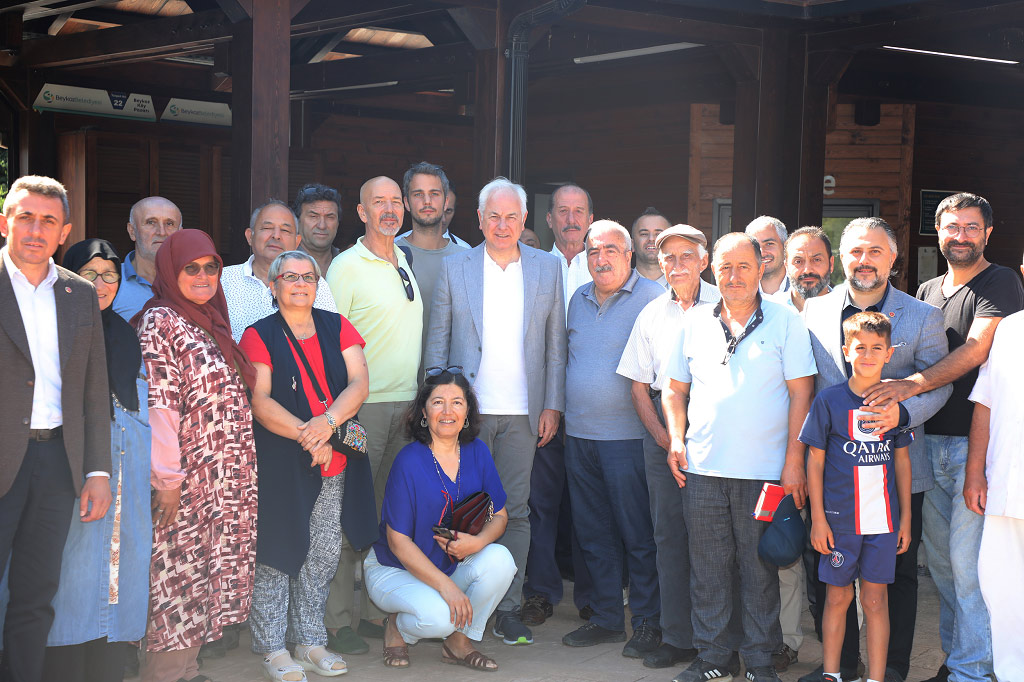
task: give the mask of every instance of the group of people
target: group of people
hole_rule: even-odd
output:
[[[443,661],[488,672],[499,665],[474,647],[488,628],[507,645],[527,645],[563,597],[559,534],[570,548],[574,603],[584,623],[561,639],[569,647],[626,641],[622,653],[656,669],[688,664],[675,681],[710,682],[737,677],[769,682],[799,658],[801,615],[808,600],[825,649],[823,665],[802,680],[856,681],[863,675],[854,584],[857,579],[868,637],[866,680],[900,682],[907,678],[917,609],[917,553],[922,540],[939,593],[944,664],[934,680],[1024,679],[1024,658],[1013,642],[1024,600],[1004,566],[1024,557],[1024,511],[1011,492],[1018,487],[1021,409],[1011,396],[1024,291],[1015,272],[984,259],[993,213],[984,198],[963,192],[940,203],[934,222],[948,270],[911,297],[888,283],[898,250],[893,229],[881,218],[855,219],[843,231],[838,251],[846,281],[832,288],[833,244],[818,226],[793,231],[766,215],[710,246],[704,232],[647,208],[629,228],[594,216],[592,196],[574,183],[556,189],[545,217],[555,244],[546,252],[527,225],[527,194],[521,186],[499,177],[479,190],[477,210],[483,241],[473,248],[448,233],[455,194],[441,166],[420,162],[399,181],[377,176],[362,185],[356,210],[366,232],[342,252],[334,246],[343,204],[336,189],[306,185],[291,205],[273,199],[255,209],[245,233],[253,255],[227,268],[207,232],[183,227],[180,210],[165,197],[146,197],[132,207],[127,228],[136,248],[122,259],[108,242],[92,238],[67,247],[60,268],[51,260],[70,233],[67,193],[54,179],[28,176],[13,182],[0,218],[0,343],[7,408],[0,417],[0,545],[9,589],[0,680],[120,680],[142,641],[144,682],[204,682],[199,660],[235,646],[244,621],[268,679],[291,682],[346,673],[345,655],[366,653],[369,638],[380,638],[385,666],[410,667],[409,644],[438,637]],[[804,555],[782,567],[758,554],[768,524],[752,515],[767,484],[781,485],[808,527]],[[475,533],[456,529],[462,503],[485,499],[486,517]],[[700,278],[710,263],[715,285]]]

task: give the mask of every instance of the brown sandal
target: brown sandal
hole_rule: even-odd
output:
[[[475,670],[487,672],[493,672],[498,669],[497,662],[478,651],[474,650],[469,653],[463,658],[458,658],[447,646],[447,644],[442,644],[442,656],[441,660],[450,664],[464,666]]]
[[[403,641],[403,644],[395,646],[383,645],[383,659],[384,665],[388,667],[399,668],[409,667],[410,662],[408,647]],[[386,641],[389,616],[384,618],[383,624],[385,632],[384,635]]]

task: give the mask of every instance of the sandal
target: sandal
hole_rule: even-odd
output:
[[[442,644],[442,656],[441,660],[446,663],[467,667],[478,671],[493,672],[498,669],[497,663],[492,659],[478,651],[474,650],[469,653],[463,658],[459,658],[448,648],[447,644]]]
[[[288,660],[293,662],[278,666],[271,662],[282,653],[288,654],[286,649],[265,654],[262,664],[264,676],[268,679],[274,682],[308,682],[303,666],[295,663],[291,658],[289,653]]]
[[[323,677],[332,677],[348,673],[347,665],[341,655],[328,650],[322,646],[308,646],[298,645],[292,658],[307,671],[314,672]],[[310,653],[318,649],[323,649],[323,654],[316,662],[311,658]],[[333,667],[338,663],[342,663],[341,669]]]
[[[385,631],[383,651],[383,661],[385,666],[395,668],[404,668],[409,667],[410,663],[408,645],[403,642],[403,644],[394,646],[387,646],[387,629],[390,616],[387,616],[383,622]]]

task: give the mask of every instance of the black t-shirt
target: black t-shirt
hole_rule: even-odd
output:
[[[942,309],[950,353],[964,344],[975,317],[1005,317],[1024,308],[1024,289],[1018,276],[1013,270],[993,263],[960,288],[948,300],[942,293],[943,275],[921,284],[916,298]],[[945,404],[925,425],[926,434],[968,437],[973,413],[973,405],[968,398],[978,376],[979,369],[975,368],[954,382],[952,395]]]

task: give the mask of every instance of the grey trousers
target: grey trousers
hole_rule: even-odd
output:
[[[762,561],[757,552],[759,540],[769,524],[753,519],[752,514],[764,481],[714,477],[688,473],[682,495],[690,549],[692,616],[694,643],[700,657],[716,665],[727,665],[732,650],[728,625],[736,603],[734,598],[737,573],[742,614],[743,636],[740,651],[748,668],[771,665],[771,654],[782,646],[782,634],[779,622],[780,596],[777,568]]]
[[[510,587],[497,608],[502,611],[509,611],[521,605],[526,564],[530,545],[529,501],[532,466],[538,438],[531,430],[528,415],[481,415],[481,428],[479,436],[490,450],[507,497],[506,508],[509,519],[504,534],[497,542],[507,548],[515,563],[517,570]]]
[[[650,433],[645,433],[643,444],[646,477],[650,500],[650,507],[657,553],[656,564],[658,570],[661,608],[660,620],[663,642],[679,648],[688,649],[693,647],[693,628],[691,619],[690,566],[688,535],[684,520],[681,490],[672,476],[667,463],[667,452],[656,443]],[[655,405],[659,418],[664,421],[660,401],[655,401]]]
[[[339,475],[323,479],[321,491],[314,506],[309,523],[310,543],[308,553],[296,578],[264,564],[256,563],[250,620],[252,631],[252,648],[255,653],[264,654],[285,648],[286,640],[308,646],[325,646],[328,640],[323,618],[330,581],[337,567],[341,540],[341,513],[345,476],[344,472]]]
[[[403,417],[412,401],[365,403],[359,410],[359,420],[367,432],[367,452],[374,480],[376,510],[379,518],[386,482],[397,454],[409,441],[405,433]],[[374,605],[367,594],[364,579],[361,594],[361,613],[355,613],[354,582],[356,566],[362,563],[366,552],[357,552],[348,543],[347,538],[343,536],[340,558],[335,576],[331,583],[325,616],[326,627],[333,630],[348,626],[355,627],[361,618],[372,620],[383,618],[385,614]]]

